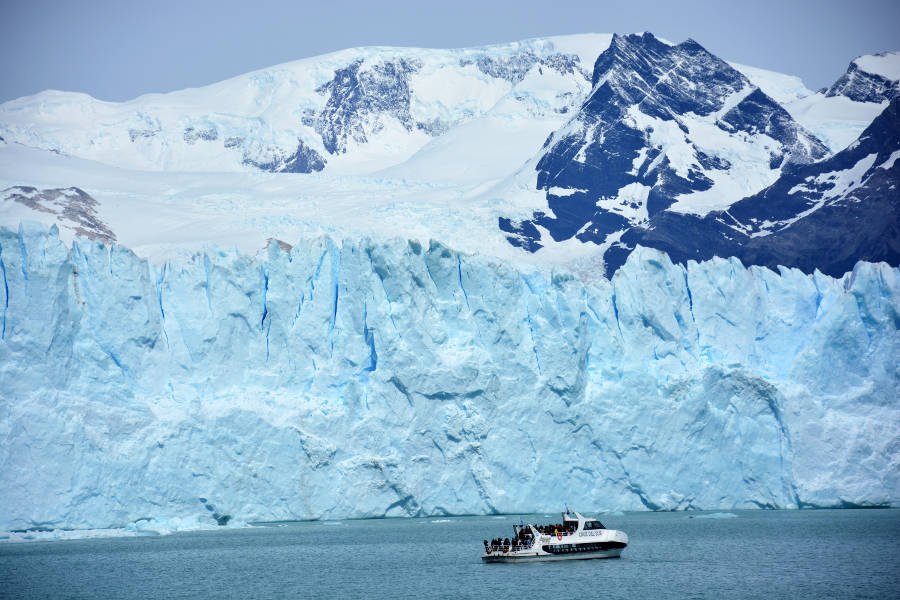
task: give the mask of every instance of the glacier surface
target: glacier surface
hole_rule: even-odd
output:
[[[69,247],[53,229],[25,223],[16,231],[0,227],[0,391],[0,529],[190,527],[260,520],[544,511],[566,503],[588,510],[896,505],[900,497],[898,416],[900,269],[862,262],[842,278],[744,266],[736,259],[674,265],[663,253],[638,247],[612,279],[574,277],[564,271],[525,271],[488,257],[460,254],[436,242],[306,239],[291,248],[273,243],[259,256],[215,250],[157,265],[124,248],[78,239]]]

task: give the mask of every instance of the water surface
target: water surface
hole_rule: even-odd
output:
[[[607,527],[624,530],[632,541],[620,559],[557,562],[515,565],[482,564],[479,558],[484,537],[510,536],[518,517],[425,518],[271,524],[247,529],[227,529],[165,536],[0,544],[0,597],[19,598],[397,598],[597,597],[610,598],[900,598],[900,510],[817,510],[813,511],[734,511],[734,519],[708,513],[635,513],[600,517]],[[560,515],[525,517],[526,521],[557,522]]]

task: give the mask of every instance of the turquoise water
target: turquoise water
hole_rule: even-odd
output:
[[[900,510],[813,510],[807,511],[735,511],[736,518],[708,518],[710,513],[635,513],[601,517],[607,527],[624,530],[632,541],[620,559],[510,565],[481,563],[482,539],[510,535],[518,517],[429,518],[273,524],[260,527],[177,534],[169,536],[0,544],[0,597],[9,598],[499,598],[547,597],[558,598],[900,598]],[[531,517],[531,521],[554,522],[560,515]]]

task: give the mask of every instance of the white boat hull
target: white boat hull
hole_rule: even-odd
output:
[[[611,549],[592,552],[582,552],[567,554],[529,553],[524,552],[514,553],[496,553],[482,555],[482,561],[486,563],[522,563],[556,561],[571,560],[583,560],[609,558],[619,558],[623,549],[621,548]]]

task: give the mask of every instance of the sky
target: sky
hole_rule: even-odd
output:
[[[445,0],[441,2],[378,0],[195,0],[0,0],[4,24],[0,26],[0,102],[48,89],[84,92],[102,100],[123,101],[150,92],[164,92],[205,85],[263,67],[345,48],[368,45],[387,45],[447,48],[489,44],[543,36],[576,33],[630,33],[646,30],[677,43],[690,37],[723,59],[799,76],[814,90],[834,83],[855,56],[900,48],[900,0],[745,0],[741,2],[697,0],[553,0],[533,1]]]

